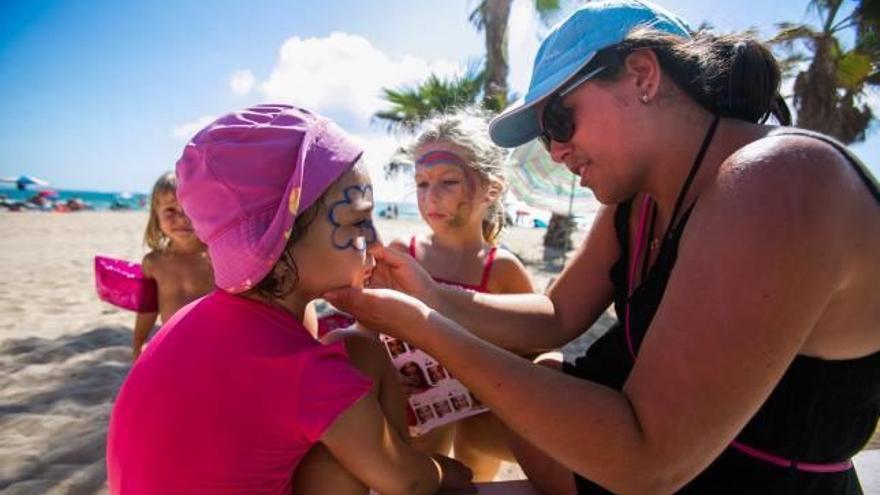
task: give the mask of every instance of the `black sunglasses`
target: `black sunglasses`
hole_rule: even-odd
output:
[[[601,66],[593,69],[587,68],[580,70],[581,76],[575,75],[572,82],[565,85],[561,90],[550,96],[541,116],[541,123],[542,131],[539,137],[547,150],[550,150],[551,141],[565,143],[570,141],[574,133],[574,118],[572,109],[565,106],[562,102],[563,98],[583,84],[603,71],[607,67]]]

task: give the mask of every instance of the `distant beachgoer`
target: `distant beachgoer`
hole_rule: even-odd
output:
[[[314,339],[302,323],[307,305],[331,287],[362,287],[371,275],[373,260],[365,248],[378,240],[371,219],[373,205],[371,180],[360,148],[332,122],[300,108],[284,105],[259,105],[220,118],[201,131],[187,145],[177,165],[178,196],[200,238],[208,244],[218,289],[179,312],[165,324],[131,369],[114,404],[108,437],[107,460],[111,494],[145,493],[230,494],[367,494],[367,486],[381,493],[428,494],[445,488],[456,493],[473,490],[468,469],[455,460],[419,452],[409,446],[404,402],[396,372],[379,340],[368,333],[331,333],[325,345]]]
[[[182,307],[210,292],[214,287],[213,274],[206,247],[197,237],[189,220],[180,205],[176,197],[177,181],[173,171],[162,175],[154,185],[151,196],[149,216],[143,242],[152,250],[143,258],[142,269],[145,277],[155,280],[158,291],[158,312],[137,313],[133,334],[132,357],[137,360],[158,318],[164,324]]]
[[[488,122],[484,116],[472,110],[463,110],[456,113],[438,116],[425,123],[410,150],[413,159],[419,212],[432,231],[426,238],[413,237],[393,241],[391,247],[409,254],[420,262],[437,281],[478,292],[501,293],[534,292],[527,271],[514,255],[496,245],[504,224],[503,196],[506,185],[503,169],[503,151],[488,139]],[[416,444],[427,451],[448,452],[451,444],[457,458],[472,468],[477,481],[488,481],[494,478],[502,460],[514,460],[506,445],[502,426],[489,412],[461,420],[433,430],[415,440]],[[434,381],[441,379],[439,373]]]
[[[345,290],[324,295],[330,303],[355,316],[363,324],[416,345],[437,359],[524,440],[514,450],[527,476],[544,493],[862,493],[851,459],[872,438],[880,413],[880,193],[876,179],[846,147],[827,136],[803,130],[763,124],[772,114],[784,126],[791,120],[779,91],[782,71],[769,49],[751,37],[693,32],[677,16],[645,0],[588,1],[549,33],[538,52],[525,102],[511,107],[492,122],[493,141],[508,148],[541,138],[554,161],[564,164],[604,204],[585,240],[546,295],[471,294],[437,284],[407,256],[378,246],[375,283],[401,289],[423,301],[388,289]],[[556,347],[578,337],[612,304],[620,321],[573,363],[558,364],[564,373],[527,362],[500,348],[520,353]]]

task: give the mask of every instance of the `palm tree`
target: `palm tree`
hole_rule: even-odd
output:
[[[469,17],[472,24],[485,35],[486,58],[485,67],[486,75],[483,88],[484,107],[496,111],[500,111],[507,106],[509,63],[507,53],[507,30],[512,0],[481,0]],[[544,239],[544,245],[551,248],[569,249],[572,244],[570,238],[573,222],[568,216],[552,213]],[[560,0],[535,0],[533,6],[545,24],[561,9]]]
[[[395,89],[383,88],[383,98],[391,104],[391,109],[376,112],[373,117],[374,121],[379,121],[385,125],[388,132],[399,132],[412,133],[420,123],[432,115],[475,104],[477,101],[483,84],[484,72],[471,68],[464,75],[447,79],[432,74],[423,82],[413,87],[403,87]]]
[[[792,100],[797,116],[797,126],[822,132],[835,137],[845,143],[864,141],[866,130],[875,116],[864,100],[867,89],[880,85],[880,3],[873,0],[860,0],[849,16],[841,16],[842,0],[810,0],[808,8],[817,12],[821,27],[815,27],[807,24],[779,23],[780,30],[769,42],[782,49],[787,55],[782,61],[783,69],[795,77]],[[843,30],[856,29],[856,42],[852,49],[844,50],[838,37]],[[809,60],[806,70],[799,69]]]
[[[484,32],[485,37],[486,57],[485,66],[486,76],[483,83],[483,91],[484,107],[497,112],[503,110],[507,105],[508,88],[507,79],[509,72],[509,66],[507,52],[507,34],[510,11],[513,0],[481,0],[469,16],[470,21],[478,31]],[[548,23],[553,14],[560,10],[560,0],[534,0],[534,8],[544,22]]]

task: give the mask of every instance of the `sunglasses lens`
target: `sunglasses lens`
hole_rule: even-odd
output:
[[[572,137],[574,130],[572,111],[564,106],[559,97],[553,97],[544,109],[542,117],[542,124],[544,133],[543,138],[548,146],[550,139],[561,143],[568,142]]]

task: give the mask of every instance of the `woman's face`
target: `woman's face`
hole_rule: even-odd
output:
[[[589,81],[567,95],[563,100],[563,105],[572,110],[575,130],[571,140],[565,143],[551,141],[550,153],[553,160],[564,164],[574,174],[580,178],[580,185],[591,189],[599,201],[605,204],[617,203],[634,194],[638,189],[635,182],[639,174],[640,152],[644,139],[642,124],[645,115],[636,107],[638,101],[629,94],[628,80],[625,76],[618,82],[599,82]]]
[[[298,269],[299,280],[297,289],[312,297],[316,297],[328,290],[347,287],[363,287],[368,280],[375,265],[374,258],[365,250],[370,245],[380,240],[372,222],[373,199],[371,181],[365,166],[356,166],[341,177],[326,194],[323,205],[300,241],[293,246],[293,257]]]
[[[422,217],[435,232],[480,227],[488,205],[485,188],[477,173],[466,165],[466,157],[458,147],[442,143],[431,143],[416,149],[415,177],[419,210]]]

